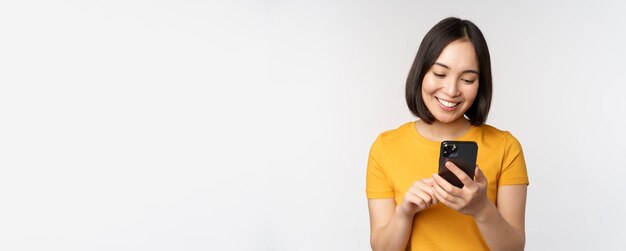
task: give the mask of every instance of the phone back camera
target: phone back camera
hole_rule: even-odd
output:
[[[443,145],[443,156],[446,157],[454,157],[458,156],[458,149],[456,145],[455,144],[445,143]]]

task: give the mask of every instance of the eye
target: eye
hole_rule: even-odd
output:
[[[441,74],[434,72],[433,71],[433,75],[434,75],[438,78],[444,78],[447,76],[445,74]]]
[[[466,79],[460,79],[463,81],[467,84],[471,84],[475,82],[477,80],[473,79],[472,80]]]

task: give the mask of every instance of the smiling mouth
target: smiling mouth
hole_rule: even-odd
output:
[[[436,97],[440,104],[444,106],[444,107],[451,108],[452,108],[458,105],[459,104],[461,103],[459,102],[452,102],[444,100],[440,98]]]

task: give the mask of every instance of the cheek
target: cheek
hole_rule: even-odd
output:
[[[463,92],[465,95],[465,99],[468,100],[475,100],[476,96],[477,96],[478,90],[479,85],[477,83],[476,85],[472,85],[468,86],[467,87]]]

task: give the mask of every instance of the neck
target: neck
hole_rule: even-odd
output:
[[[471,124],[466,118],[461,118],[453,122],[445,123],[435,121],[431,124],[426,124],[423,120],[419,120],[415,123],[417,131],[424,137],[430,140],[437,141],[452,140],[460,137],[464,135],[470,128]]]

